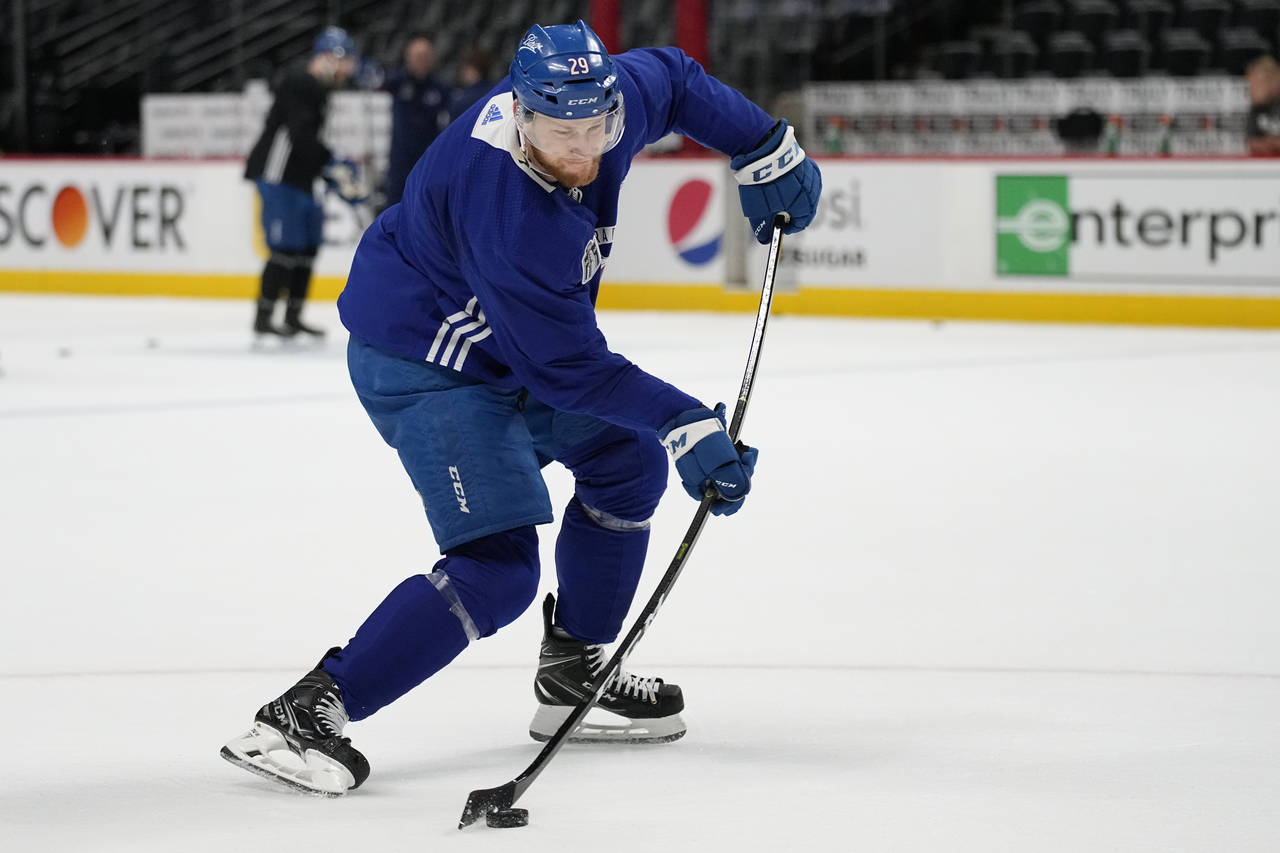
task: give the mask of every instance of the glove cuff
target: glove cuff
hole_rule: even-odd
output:
[[[755,160],[735,169],[734,176],[739,185],[757,185],[771,182],[793,169],[806,158],[806,154],[795,138],[794,129],[788,124],[779,145]]]
[[[661,436],[664,445],[671,454],[673,461],[678,461],[685,455],[693,450],[697,443],[708,436],[724,430],[724,426],[717,417],[712,417],[695,421],[687,424],[677,425],[665,429]]]

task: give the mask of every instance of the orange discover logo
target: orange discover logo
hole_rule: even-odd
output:
[[[52,224],[55,235],[60,243],[67,248],[75,247],[83,240],[88,228],[88,207],[81,192],[73,186],[65,186],[56,195],[52,210]]]

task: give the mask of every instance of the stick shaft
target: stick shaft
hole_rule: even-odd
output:
[[[512,803],[519,799],[557,753],[593,706],[651,624],[681,573],[687,559],[698,539],[715,498],[713,491],[701,500],[690,525],[672,561],[643,609],[615,652],[594,680],[588,696],[580,702],[548,741],[535,759],[513,782]],[[741,388],[728,429],[731,440],[737,441],[745,416],[759,362],[763,339],[772,302],[776,272],[781,252],[782,232],[787,220],[781,214],[775,220],[758,312]],[[473,798],[484,792],[473,792]]]

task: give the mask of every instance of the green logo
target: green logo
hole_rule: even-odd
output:
[[[1030,275],[1065,276],[1069,274],[1069,251],[1071,240],[1071,221],[1068,204],[1068,177],[1059,175],[996,175],[996,270],[998,275]]]

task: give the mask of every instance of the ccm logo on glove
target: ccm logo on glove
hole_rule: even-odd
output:
[[[819,168],[806,154],[795,138],[794,131],[783,118],[752,151],[735,156],[731,162],[744,214],[749,221],[758,242],[767,243],[771,241],[771,227],[776,215],[783,214],[788,220],[782,232],[790,235],[807,227],[815,216],[820,198],[822,181]]]
[[[737,184],[760,184],[769,182],[796,167],[807,155],[795,139],[793,128],[786,126],[785,134],[777,149],[758,160],[736,169],[734,173]]]

